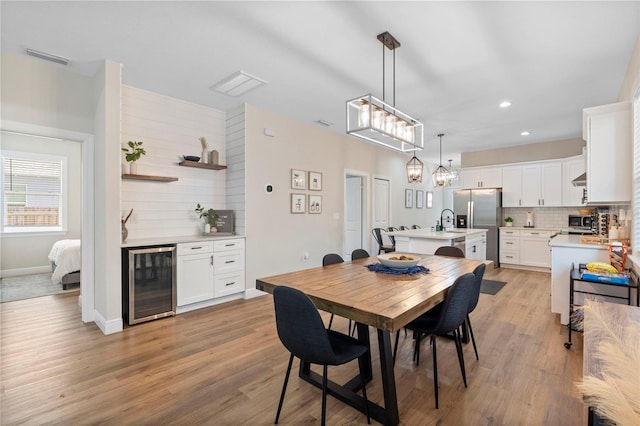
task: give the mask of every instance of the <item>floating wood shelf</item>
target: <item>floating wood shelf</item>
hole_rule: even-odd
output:
[[[150,181],[169,182],[178,181],[178,177],[155,176],[148,175],[128,174],[122,174],[122,179],[131,180],[143,180]]]
[[[179,166],[192,167],[205,169],[218,170],[223,170],[227,168],[227,166],[223,165],[213,164],[209,164],[191,161],[186,161],[186,160],[179,163]]]

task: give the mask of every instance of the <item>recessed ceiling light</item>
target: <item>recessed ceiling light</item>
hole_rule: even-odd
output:
[[[527,130],[521,132],[521,136],[527,136],[531,134],[531,132],[529,131],[525,131]]]
[[[506,101],[502,101],[499,105],[500,108],[507,108],[511,106],[511,102],[504,100]]]
[[[210,89],[228,95],[236,97],[246,93],[262,85],[267,83],[267,81],[251,75],[243,71],[238,71],[210,87]]]
[[[71,61],[67,58],[45,52],[27,48],[25,50],[27,55],[64,65],[66,66]]]

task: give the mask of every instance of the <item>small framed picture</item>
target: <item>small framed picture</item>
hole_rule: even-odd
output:
[[[306,194],[292,193],[291,196],[291,213],[306,213]]]
[[[299,189],[306,190],[306,171],[303,170],[291,169],[291,189]]]
[[[318,195],[309,195],[309,214],[318,214],[322,213],[322,196]]]
[[[412,208],[413,206],[413,190],[411,189],[405,189],[405,208]]]
[[[424,191],[420,190],[416,190],[416,208],[420,209],[424,207]]]
[[[310,190],[317,191],[321,191],[322,189],[322,173],[309,171],[308,173],[309,189]]]
[[[433,206],[433,192],[431,191],[427,191],[426,196],[427,199],[426,208],[432,208]]]

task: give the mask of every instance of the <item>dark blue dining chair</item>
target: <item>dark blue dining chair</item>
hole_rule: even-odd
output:
[[[353,249],[351,256],[351,260],[356,260],[370,257],[369,253],[366,250],[362,249],[355,249],[354,251]]]
[[[435,250],[434,255],[454,257],[464,258],[465,256],[464,252],[459,248],[458,247],[450,246],[442,246],[440,247],[439,247]]]
[[[323,267],[330,265],[344,262],[343,258],[339,255],[334,253],[329,253],[331,254],[327,254],[323,257],[322,264]],[[332,312],[330,319],[328,327],[330,330],[334,318],[334,314]],[[349,320],[349,331],[351,328],[351,320]]]
[[[457,278],[448,291],[444,301],[435,308],[406,325],[408,329],[414,332],[415,338],[414,358],[419,366],[419,349],[422,336],[430,336],[432,349],[434,376],[434,389],[436,409],[439,407],[438,393],[436,336],[453,334],[457,351],[459,364],[465,387],[467,387],[466,374],[460,333],[459,329],[466,319],[470,299],[476,276],[472,273],[467,273]],[[396,342],[393,356],[395,360],[398,346],[399,330],[396,334]]]
[[[362,390],[362,394],[365,401],[365,411],[368,423],[370,423],[365,383],[365,365],[359,358],[369,351],[368,347],[362,344],[357,340],[341,333],[325,329],[319,312],[309,297],[299,290],[284,286],[277,286],[273,292],[277,331],[279,338],[286,349],[290,352],[290,356],[274,424],[278,424],[294,356],[302,361],[323,366],[322,405],[321,424],[324,426],[326,421],[326,405],[328,365],[337,366],[358,359]]]
[[[475,268],[473,272],[475,279],[474,285],[471,292],[470,297],[469,306],[467,311],[466,324],[469,330],[469,333],[472,341],[475,354],[477,360],[479,360],[477,348],[475,338],[473,332],[469,315],[476,307],[478,303],[481,285],[486,268],[486,264],[482,263]]]

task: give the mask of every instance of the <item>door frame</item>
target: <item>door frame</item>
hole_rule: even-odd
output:
[[[365,248],[369,246],[369,242],[368,233],[364,231],[370,228],[371,207],[371,194],[370,175],[368,172],[350,169],[344,169],[343,180],[343,192],[344,196],[343,203],[343,237],[342,252],[345,253],[346,247],[346,224],[347,192],[347,177],[360,177],[363,188],[361,190],[362,203],[361,216],[362,233],[361,238],[361,247]]]
[[[45,137],[62,139],[75,142],[82,143],[81,166],[82,171],[81,242],[81,275],[79,304],[81,308],[83,322],[94,322],[94,298],[95,294],[94,281],[95,262],[94,239],[94,221],[95,213],[93,189],[94,185],[94,139],[93,135],[86,133],[54,128],[26,123],[2,120],[0,124],[1,129],[7,131]]]
[[[387,198],[389,200],[388,209],[388,225],[391,226],[392,220],[392,211],[393,213],[392,202],[392,179],[390,176],[380,175],[374,175],[372,181],[372,188],[375,187],[375,179],[384,180],[389,183],[388,187],[388,191]],[[377,242],[374,240],[372,235],[369,235],[369,245],[371,249],[371,253],[377,253],[378,248]],[[372,214],[371,223],[376,223],[375,210],[374,206],[375,206],[377,201],[375,198],[375,191],[372,191]]]

